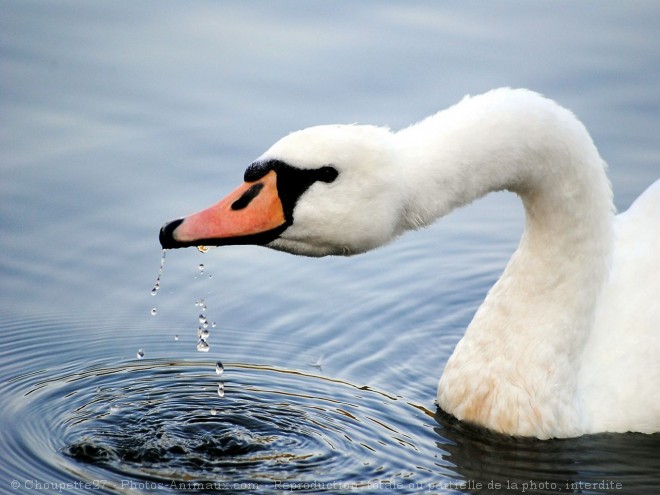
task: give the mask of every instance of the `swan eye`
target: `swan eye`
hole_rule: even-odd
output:
[[[339,173],[335,167],[329,166],[325,166],[318,170],[317,180],[327,183],[331,183],[338,177]]]
[[[263,183],[256,183],[246,190],[241,197],[232,203],[231,208],[233,210],[239,210],[243,209],[248,206],[251,201],[257,196],[264,187]]]
[[[293,211],[299,199],[315,182],[332,183],[338,177],[339,173],[335,167],[328,165],[312,169],[301,169],[280,160],[274,159],[270,160],[254,162],[245,170],[244,180],[249,183],[258,181],[273,169],[277,175],[277,190],[283,209],[286,220],[289,225],[293,223]],[[232,209],[240,209],[246,207],[259,193],[261,188],[252,190],[254,186],[249,189],[232,205]]]

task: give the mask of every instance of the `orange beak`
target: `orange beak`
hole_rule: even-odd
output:
[[[278,193],[276,172],[272,170],[255,182],[246,182],[216,204],[202,211],[166,224],[160,231],[160,244],[165,249],[204,245],[253,244],[265,244],[278,237],[287,227],[283,206]]]

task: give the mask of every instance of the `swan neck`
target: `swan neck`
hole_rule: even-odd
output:
[[[596,302],[608,272],[612,238],[613,207],[611,191],[602,160],[585,128],[570,112],[532,93],[515,92],[515,98],[493,92],[463,102],[397,134],[404,163],[404,181],[412,192],[407,209],[409,229],[421,226],[492,191],[508,190],[520,196],[525,208],[526,223],[521,242],[498,282],[493,286],[446,366],[438,393],[438,403],[443,409],[461,419],[472,421],[505,433],[538,436],[569,436],[580,422],[575,401],[576,378],[580,355],[593,322]]]
[[[394,135],[398,148],[403,187],[405,191],[404,228],[413,229],[428,225],[451,211],[493,191],[507,190],[519,195],[525,208],[526,226],[519,250],[535,253],[545,260],[555,256],[559,268],[576,257],[569,255],[577,251],[594,253],[586,262],[600,269],[611,248],[614,211],[611,188],[605,172],[606,167],[586,129],[571,112],[534,93],[521,90],[497,90],[472,98],[467,98],[458,104]]]

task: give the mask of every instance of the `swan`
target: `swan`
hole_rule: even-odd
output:
[[[454,417],[504,434],[539,438],[570,437],[599,432],[660,432],[660,180],[643,193],[625,213],[616,216],[605,164],[583,124],[568,110],[530,90],[502,88],[471,97],[398,132],[369,125],[324,125],[293,132],[276,143],[245,170],[244,184],[211,208],[165,224],[159,234],[163,249],[202,245],[255,244],[303,256],[350,255],[366,252],[391,241],[404,232],[420,228],[490,192],[508,190],[520,196],[527,220],[518,248],[477,311],[446,365],[437,389],[437,405]]]

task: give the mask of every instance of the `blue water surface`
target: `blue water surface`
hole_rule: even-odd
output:
[[[573,110],[587,126],[609,167],[617,207],[623,210],[660,175],[660,4],[652,1],[456,2],[415,1],[115,2],[0,0],[0,399],[0,493],[202,493],[206,492],[279,493],[288,488],[305,493],[658,493],[659,435],[601,435],[545,442],[507,438],[462,424],[435,409],[436,384],[446,361],[479,304],[515,248],[522,230],[523,212],[517,198],[504,192],[492,195],[384,248],[357,257],[308,259],[246,246],[168,252],[158,294],[151,296],[161,257],[157,236],[163,222],[209,205],[240,184],[244,168],[283,134],[314,124],[359,122],[402,128],[469,95],[504,86],[533,88]],[[200,312],[209,322],[209,352],[196,351]],[[214,372],[217,360],[225,364],[222,376]]]

